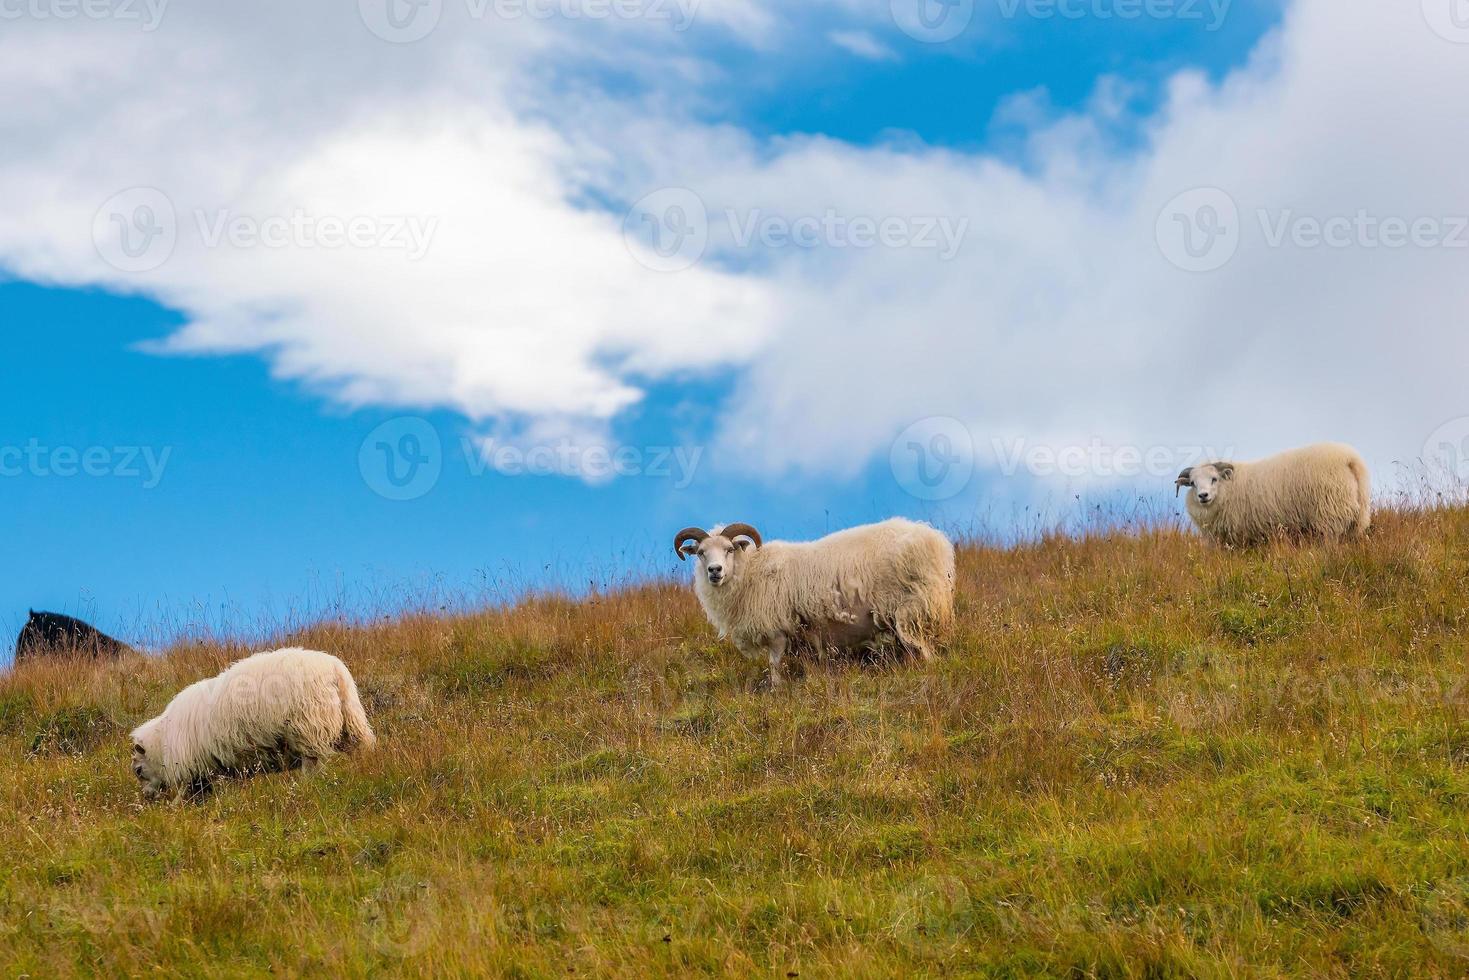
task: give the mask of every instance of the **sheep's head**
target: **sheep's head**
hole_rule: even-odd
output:
[[[154,800],[162,796],[165,785],[162,775],[162,743],[159,719],[154,719],[137,728],[132,734],[131,764],[135,777],[139,780],[145,799]]]
[[[1216,462],[1185,469],[1176,480],[1176,489],[1181,489],[1187,487],[1192,489],[1191,497],[1202,506],[1207,507],[1216,502],[1224,491],[1224,485],[1232,479],[1235,473],[1235,465],[1227,462]]]
[[[681,560],[696,556],[698,563],[697,574],[703,576],[713,587],[720,587],[733,580],[739,562],[745,551],[751,548],[758,549],[763,545],[760,533],[751,525],[738,523],[719,528],[712,534],[696,527],[685,528],[675,536],[675,548]]]

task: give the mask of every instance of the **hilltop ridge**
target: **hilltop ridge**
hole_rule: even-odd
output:
[[[228,782],[198,804],[143,806],[127,764],[126,730],[246,650],[196,643],[114,665],[31,664],[0,678],[0,804],[13,816],[0,830],[0,967],[6,974],[285,973],[449,975],[887,975],[974,972],[1011,976],[1460,975],[1469,967],[1469,691],[1465,657],[1469,628],[1469,509],[1383,510],[1364,544],[1223,551],[1180,529],[1145,529],[959,550],[958,632],[935,665],[813,663],[784,691],[763,690],[760,670],[715,637],[683,583],[658,582],[579,600],[544,595],[505,609],[445,619],[418,615],[364,628],[322,624],[280,639],[336,653],[352,667],[381,746],[372,756],[336,760],[318,772]]]

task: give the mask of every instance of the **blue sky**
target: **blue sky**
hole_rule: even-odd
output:
[[[903,31],[897,4],[831,0],[792,11],[757,0],[706,0],[684,33],[653,23],[552,18],[487,25],[446,1],[438,28],[410,43],[383,37],[367,0],[356,11],[305,13],[269,2],[256,14],[164,7],[150,29],[117,16],[68,21],[29,14],[0,40],[11,95],[0,120],[0,314],[10,347],[0,366],[0,488],[10,560],[0,565],[0,626],[14,632],[32,606],[83,615],[125,638],[154,643],[198,628],[254,635],[307,617],[492,600],[548,583],[577,588],[677,569],[667,538],[683,524],[748,519],[774,536],[801,537],[897,513],[1000,533],[1096,499],[1171,507],[1169,468],[1193,455],[1258,454],[1319,437],[1357,441],[1383,471],[1433,445],[1469,445],[1469,408],[1447,383],[1463,352],[1454,217],[1469,210],[1455,171],[1419,150],[1461,137],[1449,100],[1469,53],[1434,17],[1337,13],[1321,0],[1164,3],[1164,15],[1121,19],[1112,0],[1074,0],[1063,18],[1043,1],[977,3],[972,23],[952,41],[924,44]],[[1434,216],[1440,240],[1402,249],[1314,246],[1295,224],[1367,211],[1377,218]],[[168,212],[169,250],[135,265],[115,248],[118,229]],[[1385,410],[1335,393],[1392,366],[1423,375]],[[291,218],[367,222],[364,241],[344,248]],[[1226,230],[1199,256],[1167,238],[1174,225],[1204,235],[1222,210]],[[896,242],[858,248],[849,239],[862,222],[894,222]],[[1119,448],[1158,453],[1148,466],[1114,466]],[[410,473],[421,455],[420,483],[400,493],[387,473]],[[952,255],[924,243],[931,226],[952,235]],[[617,452],[623,476],[587,471]],[[1384,67],[1353,93],[1358,64]],[[540,453],[553,475],[518,472]],[[1323,321],[1341,343],[1319,344]]]
[[[900,512],[946,521],[967,519],[962,509],[915,501],[882,465],[834,491],[812,479],[781,486],[708,477],[697,432],[708,432],[699,392],[659,389],[625,429],[625,441],[653,473],[595,483],[562,475],[504,475],[470,462],[465,422],[453,413],[334,408],[295,383],[275,380],[257,357],[160,357],[138,348],[178,327],[179,316],[155,303],[89,289],[58,289],[10,281],[0,287],[13,353],[0,369],[6,403],[0,443],[26,453],[3,479],[12,560],[0,567],[0,588],[14,633],[30,608],[68,611],[148,643],[200,629],[255,634],[315,616],[496,600],[547,584],[580,589],[677,567],[667,538],[687,522],[708,521],[708,515],[767,514],[792,536],[806,536]],[[384,424],[391,442],[405,421],[422,419],[439,433],[441,474],[403,500],[384,497],[386,467],[363,464],[363,444]],[[57,450],[105,449],[108,459],[94,476],[56,459]]]
[[[1118,20],[1089,16],[1074,19],[996,18],[945,44],[919,45],[908,39],[890,39],[894,58],[877,62],[853,56],[839,47],[819,47],[808,38],[792,38],[790,50],[774,58],[746,50],[731,59],[731,72],[741,79],[720,109],[739,125],[766,136],[815,132],[860,145],[891,138],[912,138],[934,146],[995,151],[993,125],[996,107],[1018,94],[1042,89],[1058,109],[1073,109],[1085,103],[1102,77],[1117,76],[1139,87],[1138,98],[1144,104],[1155,103],[1162,81],[1181,68],[1199,69],[1217,77],[1239,66],[1267,30],[1279,21],[1280,5],[1270,0],[1238,0],[1229,4],[1217,26],[1206,2],[1195,7],[1199,18]],[[980,13],[1003,9],[994,1],[977,5]]]

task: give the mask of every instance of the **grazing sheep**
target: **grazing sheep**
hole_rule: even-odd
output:
[[[675,548],[681,560],[696,555],[695,591],[710,622],[745,654],[769,658],[772,687],[782,684],[781,661],[793,645],[848,650],[869,649],[890,638],[904,651],[930,660],[934,642],[944,636],[952,625],[955,569],[954,547],[945,535],[929,526],[900,518],[841,531],[813,542],[762,541],[759,531],[747,524],[733,524],[708,532],[692,526],[675,535]]]
[[[157,799],[169,791],[179,796],[208,786],[215,774],[247,770],[259,764],[278,762],[310,768],[333,752],[372,748],[376,740],[364,713],[354,681],[346,666],[336,657],[317,651],[292,648],[256,654],[237,662],[217,676],[197,682],[176,695],[162,714],[133,731],[132,766],[147,799]]]
[[[1256,544],[1281,534],[1336,540],[1364,535],[1371,525],[1371,494],[1369,469],[1357,450],[1343,444],[1318,444],[1253,462],[1216,462],[1183,470],[1176,482],[1176,489],[1189,488],[1187,510],[1201,531],[1223,544],[1239,546]]]
[[[28,658],[47,655],[82,656],[98,659],[116,658],[132,650],[129,646],[101,632],[89,624],[66,615],[30,610],[28,621],[19,634],[15,646],[14,661],[17,665]]]

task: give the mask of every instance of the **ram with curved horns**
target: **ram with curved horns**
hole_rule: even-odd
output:
[[[696,558],[694,590],[710,622],[744,654],[769,659],[772,687],[782,684],[782,663],[789,651],[808,648],[859,651],[892,642],[902,651],[928,660],[952,626],[955,571],[954,545],[945,535],[928,525],[899,519],[844,530],[812,542],[764,541],[758,529],[739,522],[710,530],[690,526],[675,534],[674,545],[680,559]]]

